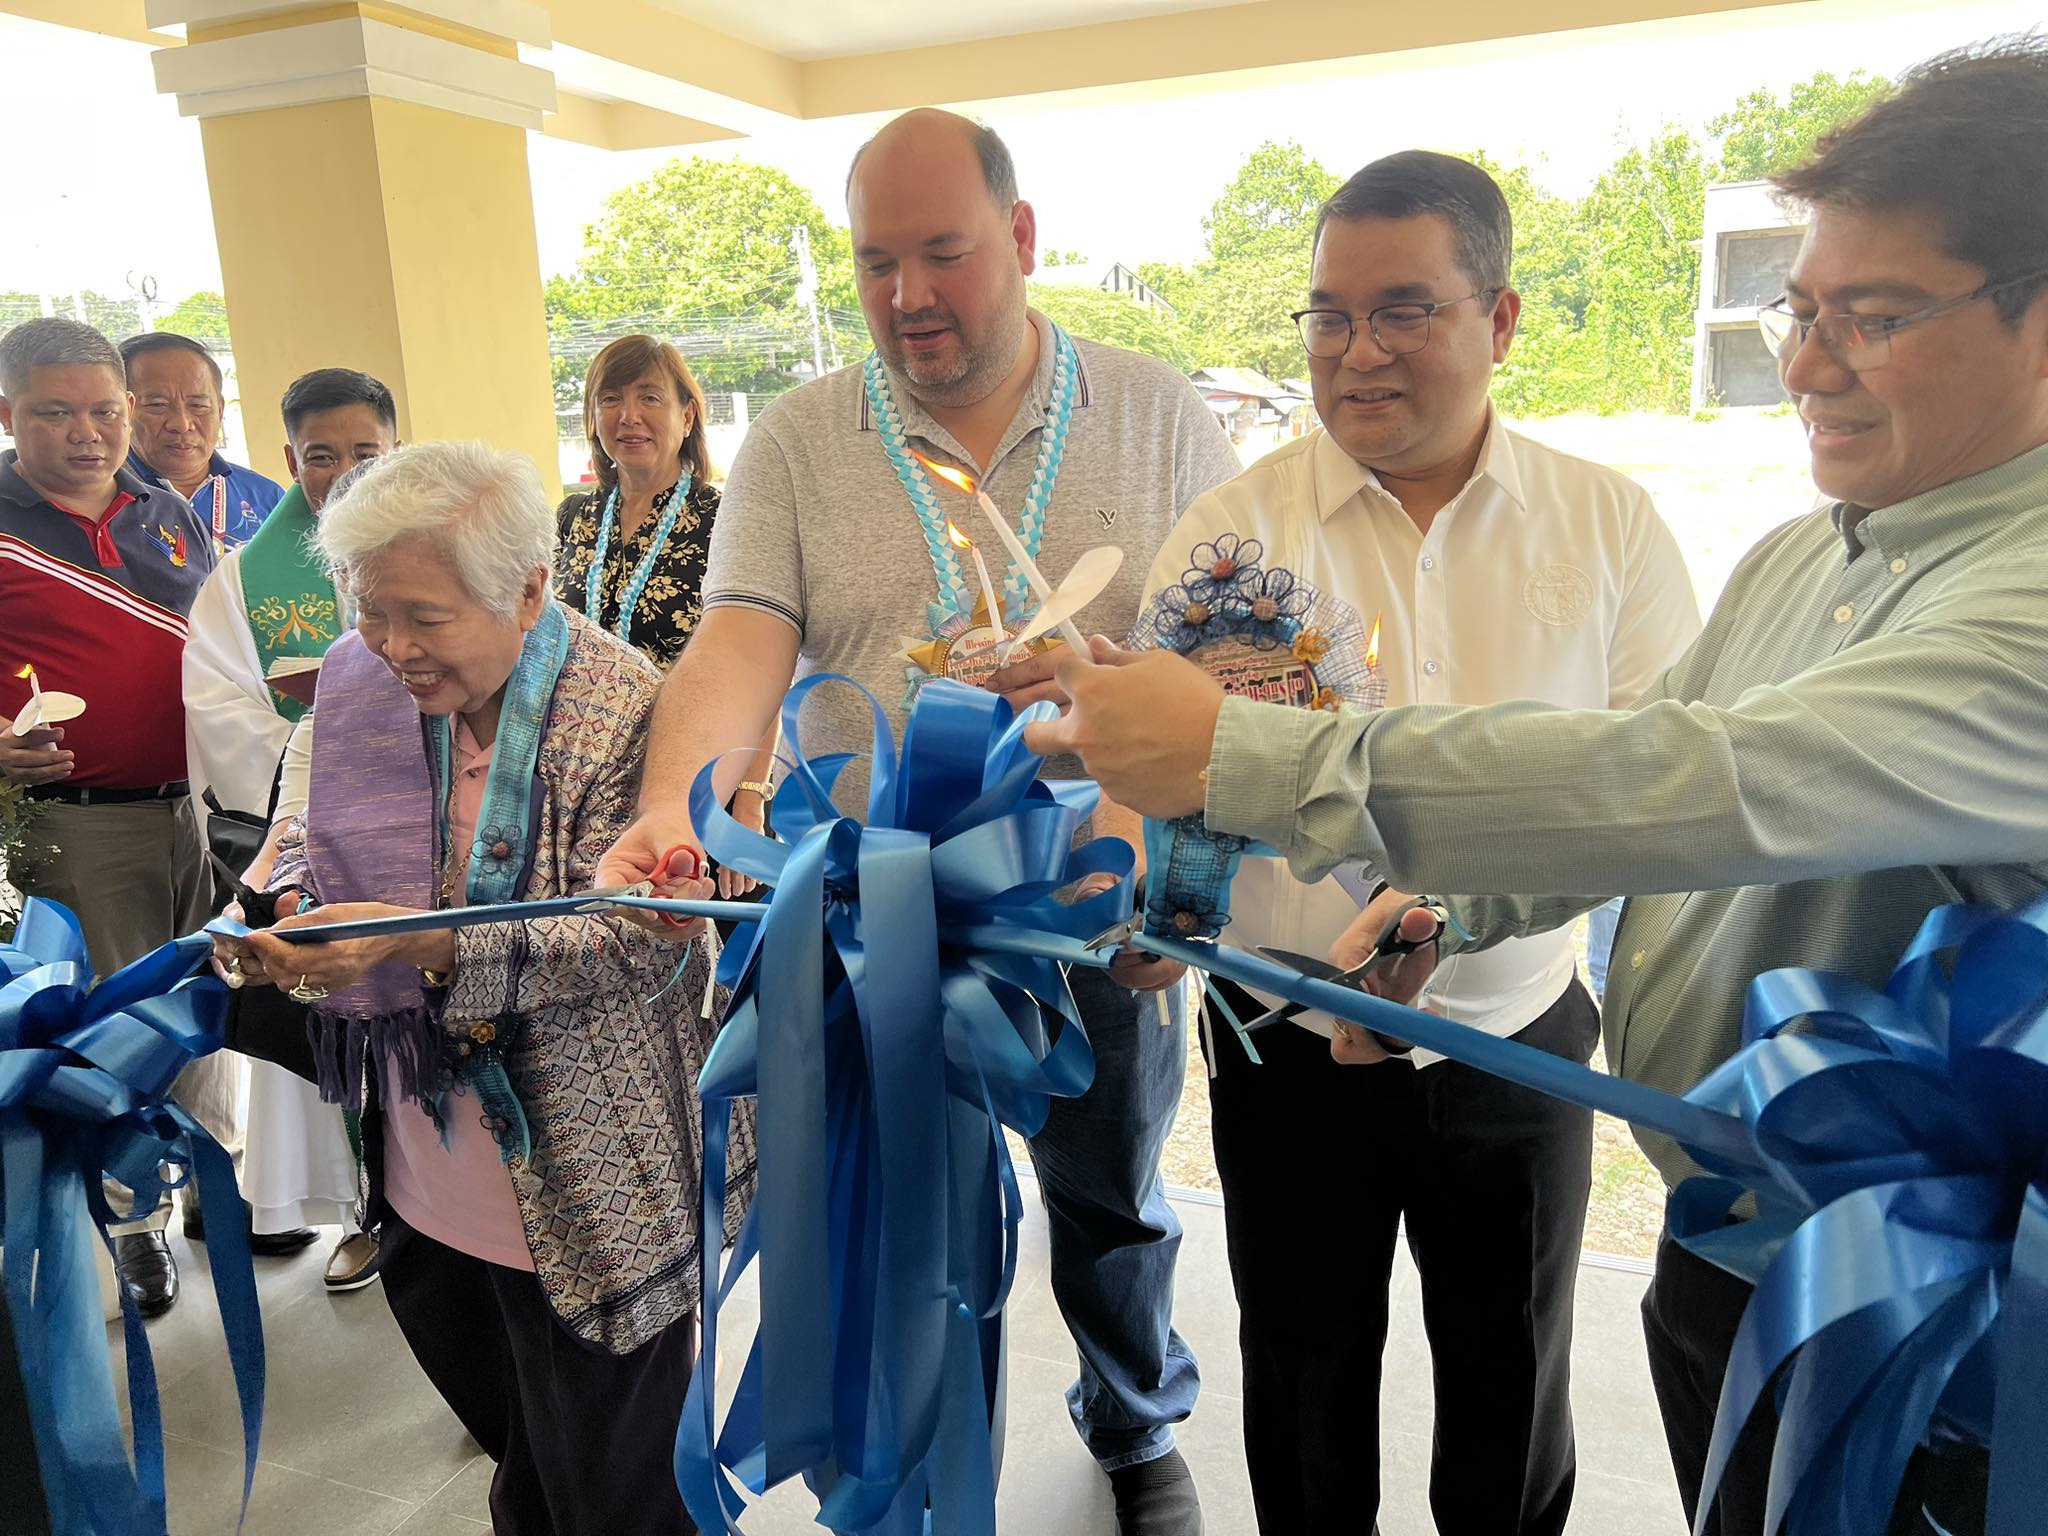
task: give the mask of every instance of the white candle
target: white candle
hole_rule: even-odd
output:
[[[1006,523],[1005,519],[986,493],[977,489],[974,494],[981,508],[1003,544],[1012,562],[1019,569],[1041,605],[1053,596],[1053,588]],[[1070,618],[1058,626],[1064,639],[1084,658],[1090,655],[1087,641]]]
[[[1004,629],[1002,610],[994,589],[985,561],[979,548],[969,544],[969,550],[973,560],[987,615],[987,623],[1001,635]]]

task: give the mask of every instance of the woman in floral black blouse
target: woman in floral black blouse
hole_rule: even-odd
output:
[[[685,359],[674,345],[647,334],[631,334],[610,342],[593,359],[586,374],[584,418],[598,485],[569,495],[558,508],[554,577],[559,598],[666,669],[679,657],[698,623],[706,562],[720,494],[711,483],[704,395]],[[773,741],[772,735],[730,809],[750,829],[763,829]],[[733,897],[754,884],[734,870],[719,871],[720,893]]]
[[[720,493],[711,485],[703,393],[683,356],[671,343],[637,333],[612,341],[592,360],[586,378],[584,417],[598,484],[567,496],[559,508],[555,576],[559,598],[666,668],[679,656],[699,620],[701,586]]]

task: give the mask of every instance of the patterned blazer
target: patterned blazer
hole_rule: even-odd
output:
[[[623,1355],[698,1305],[702,1108],[694,1085],[716,1029],[701,1008],[711,972],[707,941],[693,944],[684,977],[668,986],[682,954],[676,946],[617,916],[592,914],[456,930],[458,962],[442,1002],[444,1027],[460,1031],[485,1021],[510,1042],[507,1066],[532,1130],[532,1157],[512,1156],[509,1169],[538,1277],[557,1316],[577,1336]],[[659,673],[640,655],[571,610],[571,648],[552,700],[535,767],[543,792],[526,900],[562,896],[593,886],[598,862],[632,819]],[[734,1239],[754,1182],[753,1116],[749,1105],[734,1117],[723,1241]],[[294,820],[285,833],[269,886],[310,888],[302,822]]]

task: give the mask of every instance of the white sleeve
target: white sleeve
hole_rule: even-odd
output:
[[[1701,633],[1702,626],[1693,584],[1678,543],[1646,493],[1638,489],[1631,511],[1623,562],[1624,593],[1608,650],[1609,708],[1624,709],[1635,703],[1686,652]]]
[[[224,808],[262,815],[269,803],[270,791],[289,726],[273,706],[247,622],[239,570],[239,551],[231,551],[205,581],[190,612],[182,668],[182,680],[189,779],[196,798],[210,785]]]
[[[277,804],[273,819],[274,825],[305,814],[309,801],[310,774],[314,713],[309,709],[292,728],[284,749]]]

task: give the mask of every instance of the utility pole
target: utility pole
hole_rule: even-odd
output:
[[[800,224],[794,228],[790,245],[798,262],[799,276],[796,297],[809,311],[815,371],[815,377],[823,377],[826,371],[822,329],[818,299],[818,277],[811,251],[807,227]]]
[[[147,333],[156,330],[156,303],[158,287],[155,277],[144,273],[139,279],[133,271],[126,274],[127,285],[135,295],[141,331]]]

